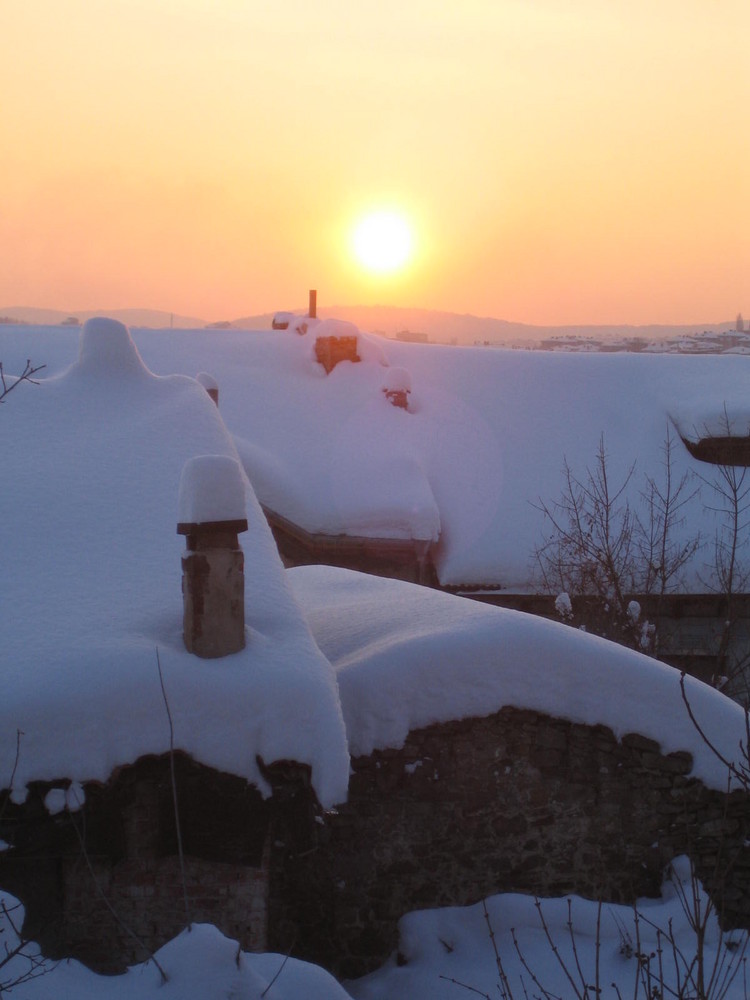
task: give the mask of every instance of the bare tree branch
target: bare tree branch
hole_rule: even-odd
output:
[[[34,384],[38,384],[34,377],[41,370],[46,367],[45,365],[33,366],[28,359],[20,376],[9,376],[5,373],[2,362],[0,362],[0,404],[4,401],[5,397],[22,382],[30,382]]]

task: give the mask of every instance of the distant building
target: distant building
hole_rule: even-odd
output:
[[[428,336],[426,333],[413,331],[407,329],[396,332],[395,339],[399,341],[415,343],[428,343]]]
[[[738,313],[736,320],[736,330],[739,332],[744,332],[745,327],[743,318],[741,313]]]

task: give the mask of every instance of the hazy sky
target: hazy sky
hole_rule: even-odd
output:
[[[715,322],[750,312],[750,5],[744,0],[124,0],[0,0],[0,306],[29,305],[75,310],[149,306],[215,320],[306,305],[308,288],[317,287],[320,305],[381,303],[453,310],[535,323]],[[352,257],[350,231],[367,210],[382,207],[402,212],[413,227],[414,257],[395,275],[369,276]]]

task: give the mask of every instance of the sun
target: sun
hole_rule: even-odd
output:
[[[411,229],[403,216],[395,212],[383,210],[371,213],[365,217],[356,225],[353,235],[353,246],[355,255],[360,263],[368,270],[383,273],[398,270],[407,263],[412,253],[413,242]]]

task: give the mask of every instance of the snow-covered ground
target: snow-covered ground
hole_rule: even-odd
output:
[[[476,905],[410,913],[401,920],[399,951],[379,970],[362,979],[339,984],[322,969],[277,954],[246,954],[211,926],[197,925],[160,949],[154,957],[167,977],[166,983],[154,962],[133,967],[122,976],[99,977],[74,961],[44,964],[41,977],[12,989],[16,1000],[257,1000],[412,1000],[452,1000],[470,994],[508,1000],[544,995],[571,1000],[600,984],[602,998],[644,1000],[667,996],[696,997],[699,974],[704,974],[705,996],[714,1000],[748,1000],[750,979],[747,967],[748,934],[740,931],[722,935],[699,885],[691,881],[687,859],[677,859],[666,877],[660,899],[640,899],[635,908],[611,904],[601,905],[576,897],[539,901],[516,894],[498,895]],[[22,954],[0,969],[0,986],[23,976],[32,966]],[[9,924],[0,920],[0,938],[10,949],[18,941]],[[706,919],[703,944],[698,947],[695,924]],[[32,957],[37,952],[32,944],[25,949]],[[6,895],[9,908],[15,902]]]
[[[0,891],[0,996],[6,987],[13,1000],[260,1000],[264,997],[274,1000],[346,1000],[350,995],[322,968],[281,955],[246,953],[211,925],[195,925],[159,949],[152,961],[132,967],[124,975],[110,976],[97,975],[76,961],[46,962],[31,942],[21,953],[3,965],[3,957],[21,943],[13,927],[20,927],[22,910],[14,898]],[[10,985],[27,977],[34,977],[9,989]],[[3,919],[3,904],[11,917]]]
[[[699,997],[696,935],[687,913],[706,918],[708,903],[698,883],[692,881],[686,859],[677,859],[664,882],[661,900],[639,900],[635,908],[609,904],[601,906],[577,896],[539,901],[513,893],[491,897],[485,905],[417,912],[407,915],[400,923],[400,955],[371,976],[346,984],[355,1000],[454,1000],[472,990],[498,999],[519,1000],[528,996],[631,998]],[[722,936],[714,916],[709,914],[702,958],[705,968],[705,997],[747,1000],[750,979],[745,960],[749,936],[741,931]],[[500,989],[501,974],[490,936],[491,927],[505,978]]]

